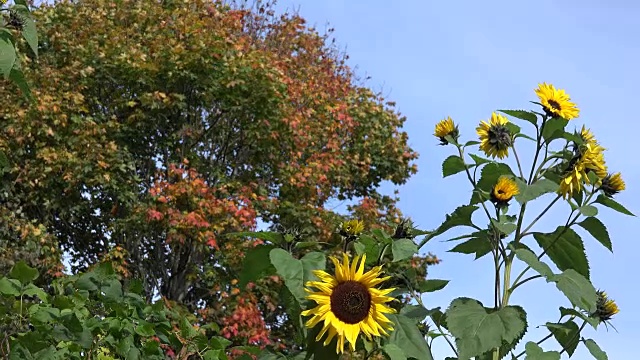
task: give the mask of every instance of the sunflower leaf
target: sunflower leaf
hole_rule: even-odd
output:
[[[516,201],[521,204],[531,201],[547,193],[555,192],[558,188],[558,184],[548,179],[541,179],[537,181],[530,185],[527,185],[525,182],[518,178],[515,178],[515,181],[519,187],[520,193],[515,196]]]
[[[393,344],[402,349],[407,357],[412,357],[416,359],[433,360],[433,357],[430,349],[425,339],[416,326],[414,321],[405,316],[397,314],[388,314],[387,316],[394,324],[394,330],[390,335],[388,344]]]
[[[593,339],[586,339],[584,343],[587,348],[593,357],[597,360],[608,360],[608,356],[607,355],[597,344]]]
[[[578,208],[578,209],[581,214],[588,217],[596,216],[598,214],[598,210],[595,206],[589,205],[585,205]]]
[[[554,274],[551,268],[546,264],[540,261],[537,257],[532,251],[528,249],[521,248],[515,250],[516,257],[525,263],[544,277],[549,281],[553,278]]]
[[[535,125],[537,124],[537,116],[533,113],[529,111],[523,110],[496,110],[512,117],[514,117],[520,119],[525,120]]]
[[[484,164],[489,163],[492,161],[474,154],[469,154],[470,157],[474,160],[475,164],[476,165],[480,165]]]
[[[580,330],[578,325],[574,321],[570,320],[562,323],[551,323],[549,322],[545,325],[553,335],[560,345],[566,350],[570,357],[572,356],[576,349],[578,345],[580,337]]]
[[[510,343],[517,340],[526,329],[526,315],[520,307],[509,306],[495,311],[486,309],[479,301],[468,298],[457,298],[451,304],[446,312],[448,327],[451,333],[455,337],[460,359],[468,359],[475,356],[480,356],[494,348],[502,346],[503,342]]]
[[[303,289],[303,283],[304,269],[301,261],[292,257],[292,255],[283,249],[275,248],[270,251],[269,256],[272,264],[275,268],[278,275],[282,277],[286,286],[291,292],[299,303],[303,302],[306,295]]]
[[[588,217],[580,223],[576,223],[590,233],[593,237],[608,249],[612,252],[612,243],[608,232],[606,227],[600,220],[595,217]]]
[[[240,273],[239,284],[239,288],[244,288],[249,283],[268,275],[275,274],[276,270],[268,259],[270,258],[269,253],[274,249],[274,245],[258,245],[247,252],[243,262],[242,272]]]
[[[590,313],[594,312],[596,308],[597,292],[589,280],[574,270],[573,269],[569,269],[551,278],[555,282],[558,289],[563,292],[573,305],[578,307]]]
[[[444,160],[442,167],[443,177],[447,177],[455,174],[465,170],[467,166],[464,161],[460,156],[455,155],[451,155]]]
[[[392,245],[393,262],[400,261],[411,257],[418,252],[418,246],[410,239],[400,239],[393,242]]]
[[[499,351],[500,355],[499,358],[502,359],[506,357],[508,353],[514,349],[522,339],[526,333],[528,325],[526,318],[526,313],[522,307],[518,306],[512,306],[517,309],[520,315],[521,320],[525,322],[525,327],[519,335],[511,342],[503,341]],[[493,360],[493,350],[490,350],[482,355],[482,356],[477,358],[477,360]],[[493,311],[493,309],[486,309],[489,311]]]
[[[395,344],[387,344],[383,346],[383,351],[388,355],[390,360],[406,360],[407,358],[404,352],[400,347]]]
[[[569,316],[574,316],[582,319],[586,321],[595,329],[596,329],[599,324],[600,320],[598,318],[589,316],[584,314],[584,313],[575,309],[571,308],[560,307],[559,309],[562,317]]]
[[[450,281],[448,280],[432,279],[428,279],[420,283],[419,287],[419,291],[423,293],[426,292],[432,292],[440,290],[444,288]]]
[[[471,218],[473,214],[478,208],[478,206],[472,205],[464,205],[455,209],[451,214],[447,214],[444,221],[435,231],[430,234],[428,234],[426,238],[430,239],[439,235],[454,227],[459,226],[474,226]]]
[[[477,190],[481,190],[485,192],[489,193],[500,177],[504,175],[507,176],[514,176],[513,172],[510,167],[506,164],[502,163],[489,163],[484,166],[481,171],[481,176],[477,183],[476,191],[474,191],[471,198],[470,205],[476,204],[482,202],[481,198]]]
[[[467,254],[476,254],[476,260],[487,254],[491,251],[493,247],[490,241],[485,237],[475,237],[465,242],[459,244],[447,252],[453,252]]]
[[[545,250],[547,255],[561,271],[569,269],[573,269],[588,279],[590,276],[589,266],[585,251],[583,242],[581,238],[575,231],[568,227],[563,226],[559,226],[553,233],[534,233],[533,235],[539,246]]]
[[[601,194],[600,194],[595,201],[595,202],[610,208],[621,213],[631,216],[636,216],[628,210],[623,206],[614,200],[605,196]]]
[[[529,342],[525,345],[525,349],[526,355],[525,360],[560,360],[561,356],[559,352],[555,351],[551,351],[545,352],[540,346],[533,342]]]
[[[326,264],[326,258],[324,253],[320,252],[309,252],[300,259],[304,270],[303,278],[304,282],[317,280],[317,277],[313,273],[314,270],[325,270]]]
[[[545,140],[547,144],[548,144],[555,139],[563,138],[565,133],[565,128],[568,123],[568,120],[556,117],[551,119],[547,120],[542,131],[542,136]]]

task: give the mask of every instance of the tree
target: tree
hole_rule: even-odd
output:
[[[38,70],[25,72],[37,102],[31,106],[20,98],[12,83],[0,83],[1,110],[0,146],[11,163],[5,176],[2,211],[15,213],[38,229],[39,246],[53,251],[52,274],[59,275],[60,248],[70,254],[74,272],[83,270],[106,259],[117,260],[120,277],[142,279],[147,300],[159,295],[200,315],[202,321],[224,324],[230,307],[249,316],[250,337],[261,345],[270,341],[268,331],[286,339],[289,324],[281,322],[282,282],[276,277],[240,288],[238,282],[243,257],[262,240],[225,236],[229,232],[254,230],[258,219],[293,235],[312,248],[326,244],[339,245],[335,226],[348,217],[331,209],[334,201],[355,201],[350,210],[368,224],[399,223],[401,216],[394,199],[377,191],[383,180],[402,185],[416,170],[417,153],[407,145],[407,134],[400,129],[405,121],[394,109],[394,105],[359,83],[335,45],[294,14],[276,15],[270,2],[249,7],[215,1],[131,1],[82,0],[43,5],[34,12],[40,33]],[[15,229],[17,221],[6,215],[1,230]],[[22,246],[17,240],[11,249]]]

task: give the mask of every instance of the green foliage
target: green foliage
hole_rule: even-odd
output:
[[[558,226],[554,232],[546,234],[542,233],[533,233],[534,237],[541,248],[545,250],[547,255],[561,271],[569,269],[573,269],[585,277],[589,279],[589,266],[584,247],[583,241],[579,235],[571,229],[563,226]]]
[[[580,329],[578,325],[573,321],[570,320],[562,323],[547,323],[546,326],[550,331],[558,342],[567,353],[572,356],[576,349],[579,343],[580,335]]]
[[[397,346],[407,358],[411,358],[429,360],[434,360],[430,349],[423,335],[418,331],[414,321],[405,316],[399,314],[397,315],[388,315],[389,319],[394,323],[394,331],[390,334],[389,343]]]
[[[532,342],[528,342],[525,346],[526,351],[526,355],[525,360],[560,360],[560,353],[556,351],[549,351],[545,352],[541,347],[536,344]]]
[[[442,166],[443,177],[447,177],[455,174],[465,170],[467,166],[464,162],[464,160],[458,156],[454,155],[450,155],[443,163]]]
[[[587,348],[593,357],[597,360],[608,360],[608,357],[606,353],[599,347],[595,341],[591,339],[587,339],[584,343]]]
[[[577,224],[586,230],[597,240],[608,249],[612,252],[612,243],[609,234],[605,225],[597,218],[592,216],[585,219]]]

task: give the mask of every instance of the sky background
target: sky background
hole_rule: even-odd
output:
[[[640,3],[629,1],[556,1],[544,0],[523,2],[505,1],[410,1],[396,2],[377,0],[279,0],[278,9],[299,10],[300,14],[321,31],[329,23],[339,44],[350,56],[349,65],[357,66],[359,75],[373,77],[367,83],[373,90],[382,90],[408,119],[405,126],[412,147],[420,153],[418,173],[400,188],[400,209],[423,229],[433,229],[443,221],[445,215],[469,200],[471,188],[463,174],[441,179],[441,162],[455,150],[451,147],[439,147],[432,134],[437,121],[449,115],[460,125],[461,139],[467,141],[475,138],[475,126],[498,109],[536,109],[529,101],[537,101],[534,90],[541,81],[566,90],[581,109],[581,117],[569,123],[569,129],[586,124],[607,149],[606,158],[610,171],[621,171],[628,189],[615,198],[635,214],[640,212],[637,182],[640,168],[634,141],[640,128],[634,107],[638,102],[640,43],[636,34],[640,34]],[[615,299],[621,310],[612,323],[618,331],[601,327],[597,332],[588,326],[582,336],[595,339],[613,360],[636,359],[633,342],[640,338],[640,321],[638,279],[640,263],[637,259],[640,220],[603,208],[598,216],[608,227],[613,243],[613,254],[581,229],[591,267],[592,282]],[[427,244],[423,250],[437,254],[444,262],[430,269],[429,278],[452,280],[445,290],[424,296],[425,306],[446,308],[452,299],[462,296],[477,298],[488,306],[492,305],[492,261],[489,256],[474,262],[473,256],[446,252],[456,244],[443,241],[466,231],[451,231]],[[547,334],[543,323],[558,321],[558,306],[570,307],[570,302],[552,285],[539,278],[517,289],[509,303],[524,306],[528,313],[529,332],[520,347],[527,341],[538,341]],[[566,220],[569,206],[560,202],[533,229],[550,232]],[[527,223],[554,197],[550,195],[537,200],[528,210]],[[452,354],[444,341],[436,340],[433,349],[435,359],[440,360]],[[519,156],[530,163],[533,143],[517,142]],[[572,359],[592,359],[587,349],[580,345]],[[544,350],[561,350],[555,340],[549,339],[543,345]],[[526,123],[520,124],[525,132],[535,131]],[[478,216],[479,225],[487,221]]]

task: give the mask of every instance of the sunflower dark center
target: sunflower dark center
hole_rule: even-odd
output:
[[[354,281],[347,281],[337,285],[333,290],[330,299],[331,310],[338,319],[348,324],[355,324],[365,319],[369,313],[371,305],[371,296],[369,290],[361,283]]]
[[[490,127],[488,131],[488,139],[490,144],[497,149],[502,150],[509,148],[512,144],[511,134],[509,130],[506,126],[502,125],[496,125]]]
[[[502,195],[503,194],[505,194],[505,191],[501,189],[500,188],[497,192]]]
[[[560,104],[557,101],[553,100],[548,100],[548,104],[555,110],[561,110]]]

